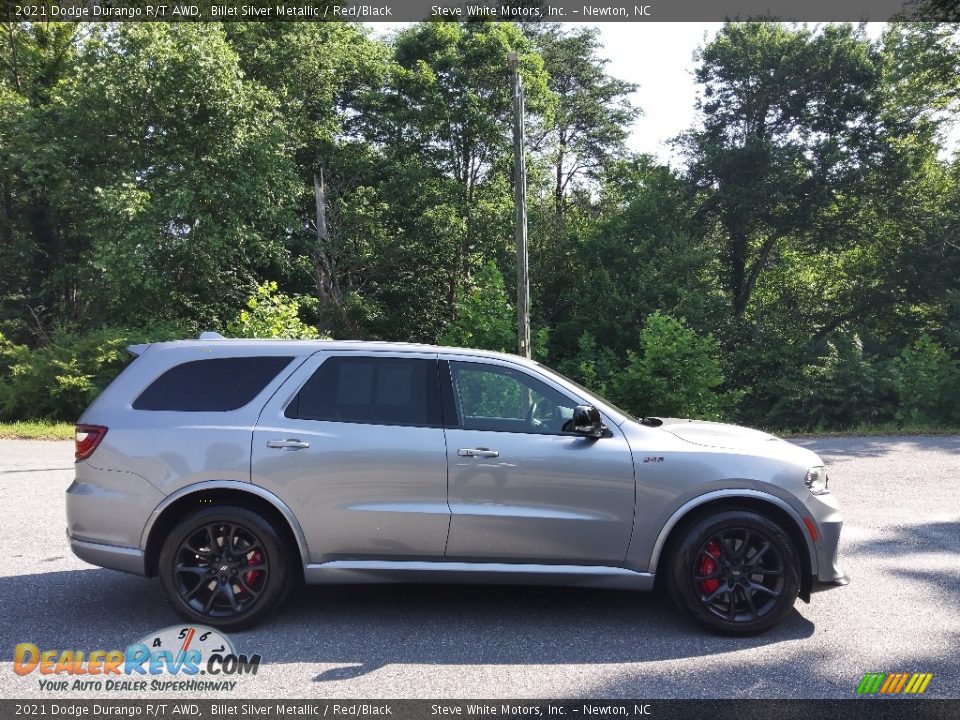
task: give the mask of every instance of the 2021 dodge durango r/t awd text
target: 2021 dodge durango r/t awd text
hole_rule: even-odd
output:
[[[718,631],[746,634],[768,629],[814,589],[846,583],[836,559],[842,519],[818,455],[762,432],[719,423],[633,417],[532,360],[491,352],[419,345],[362,342],[230,340],[206,333],[200,339],[131,346],[135,358],[86,411],[77,423],[75,480],[67,491],[68,536],[75,555],[96,565],[158,578],[171,604],[183,618],[229,630],[250,626],[266,617],[299,581],[325,584],[397,581],[531,583],[650,590],[657,578],[689,616]]]

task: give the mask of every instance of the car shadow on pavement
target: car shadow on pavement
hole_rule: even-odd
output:
[[[747,638],[722,637],[705,631],[679,615],[660,594],[572,588],[428,585],[361,585],[302,587],[275,615],[253,630],[231,634],[240,652],[261,654],[265,663],[313,663],[336,668],[318,668],[317,682],[351,679],[389,664],[563,664],[647,662],[738,651],[812,636],[815,626],[794,609],[780,625],[763,635]],[[100,569],[91,569],[0,578],[0,661],[11,661],[15,645],[27,641],[47,649],[121,649],[155,630],[181,622],[161,598],[159,582]]]
[[[878,556],[884,558],[899,558],[920,553],[938,553],[947,552],[960,554],[960,519],[953,521],[941,521],[904,525],[886,529],[880,535],[866,539],[848,541],[844,547],[844,552],[854,555],[869,556]]]

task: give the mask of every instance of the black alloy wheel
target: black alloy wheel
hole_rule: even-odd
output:
[[[701,519],[684,532],[674,551],[669,567],[669,586],[674,599],[698,621],[720,632],[743,635],[761,632],[778,623],[792,607],[799,592],[800,562],[797,552],[787,534],[772,520],[755,512],[735,510],[721,512]]]
[[[254,604],[262,595],[266,586],[269,570],[262,543],[252,531],[242,525],[225,522],[215,522],[200,527],[182,542],[177,552],[173,570],[179,598],[196,612],[213,617],[228,617],[242,612]]]
[[[242,629],[259,621],[281,601],[289,589],[294,552],[287,548],[282,533],[260,514],[243,507],[224,506],[206,508],[189,516],[173,529],[162,548],[159,563],[159,574],[167,598],[181,617],[223,629]]]

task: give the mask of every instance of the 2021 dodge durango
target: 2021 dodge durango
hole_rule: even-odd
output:
[[[758,431],[720,423],[633,417],[552,370],[518,356],[468,349],[372,342],[231,340],[207,332],[198,339],[129,347],[135,358],[86,410],[77,424],[75,478],[67,492],[68,539],[76,556],[103,567],[159,578],[166,597],[180,617],[227,630],[246,628],[267,617],[299,582],[324,584],[407,581],[553,584],[648,590],[659,580],[688,616],[717,631],[745,635],[769,629],[814,589],[846,584],[836,558],[842,519],[822,462],[815,453]]]

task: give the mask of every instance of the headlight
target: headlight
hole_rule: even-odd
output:
[[[805,483],[812,494],[824,494],[829,492],[828,485],[828,478],[825,466],[816,466],[809,469],[805,478]]]

